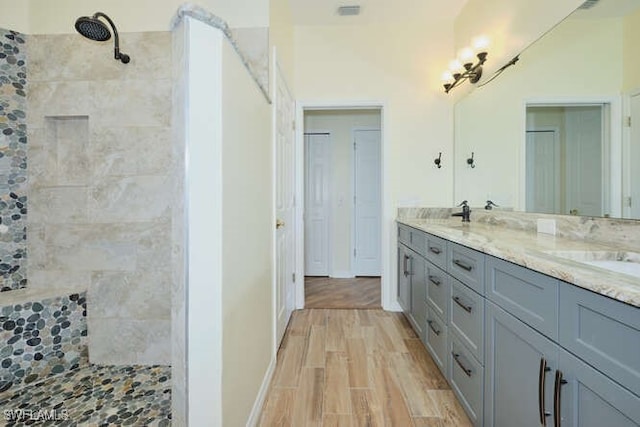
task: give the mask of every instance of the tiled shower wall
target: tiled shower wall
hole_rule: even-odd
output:
[[[27,178],[27,123],[26,114],[27,108],[26,88],[27,84],[26,39],[24,35],[0,28],[0,291],[9,291],[26,287],[27,283],[26,268],[26,250]]]
[[[29,171],[29,287],[48,288],[63,283],[87,288],[90,362],[108,364],[169,364],[170,360],[172,245],[171,205],[177,196],[171,190],[174,164],[171,145],[171,47],[170,32],[120,34],[121,49],[132,57],[127,65],[113,59],[113,44],[89,41],[77,34],[55,35],[33,35],[29,37],[29,89],[28,93]]]

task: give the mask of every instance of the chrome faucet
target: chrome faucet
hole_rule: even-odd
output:
[[[452,216],[458,216],[462,217],[462,222],[470,222],[470,216],[471,210],[466,199],[460,205],[459,203],[458,207],[462,207],[462,212],[454,213],[453,212]]]

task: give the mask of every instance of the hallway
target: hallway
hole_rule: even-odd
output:
[[[294,312],[278,355],[277,367],[265,403],[259,426],[428,426],[432,427],[469,426],[469,422],[453,393],[402,314],[375,310],[306,309]]]
[[[326,277],[308,277],[305,277],[305,308],[309,309],[318,308],[347,309],[370,309],[381,308],[381,281],[380,277],[358,277],[350,279],[337,279]]]

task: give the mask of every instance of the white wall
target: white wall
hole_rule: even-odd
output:
[[[582,4],[585,0],[539,0],[535,1],[525,0],[468,0],[455,21],[455,51],[451,52],[453,58],[459,49],[470,45],[472,38],[481,35],[488,36],[491,43],[488,49],[489,54],[485,69],[485,79],[495,70],[503,65],[568,15],[576,8]]]
[[[351,247],[353,204],[352,172],[353,152],[353,128],[359,128],[380,129],[381,123],[380,112],[375,110],[348,110],[338,111],[327,110],[323,111],[311,111],[305,112],[305,121],[304,126],[305,132],[323,131],[331,133],[331,193],[330,197],[331,213],[330,237],[332,245],[330,249],[332,270],[330,273],[332,277],[348,277],[351,273],[352,252]]]
[[[274,45],[277,49],[278,61],[291,90],[293,90],[293,80],[294,75],[293,64],[293,49],[294,31],[291,8],[290,9],[288,0],[270,0],[270,6],[269,17],[270,21],[269,28],[269,35],[270,53]]]
[[[488,197],[503,206],[509,206],[523,209],[525,201],[521,194],[523,172],[520,164],[525,138],[525,100],[574,98],[618,95],[622,86],[622,24],[620,19],[598,20],[572,20],[566,21],[523,53],[519,62],[490,84],[474,91],[456,105],[456,166],[455,199],[468,199],[472,205],[483,206]],[[466,158],[474,151],[477,168],[473,169],[466,166]]]
[[[177,9],[185,1],[181,0],[104,0],[94,0],[89,3],[84,0],[20,0],[14,1],[0,0],[0,27],[12,29],[31,34],[75,33],[74,22],[80,16],[91,15],[97,11],[104,12],[114,20],[119,32],[166,31],[170,29],[170,22]],[[227,21],[230,27],[267,27],[269,23],[269,0],[201,0],[193,2]]]

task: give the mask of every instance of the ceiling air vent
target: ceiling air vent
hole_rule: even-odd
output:
[[[360,11],[360,6],[358,5],[355,5],[351,6],[342,6],[338,7],[338,15],[343,16],[352,16],[359,15]]]
[[[596,5],[599,1],[600,0],[587,0],[578,8],[581,9],[589,9]]]

